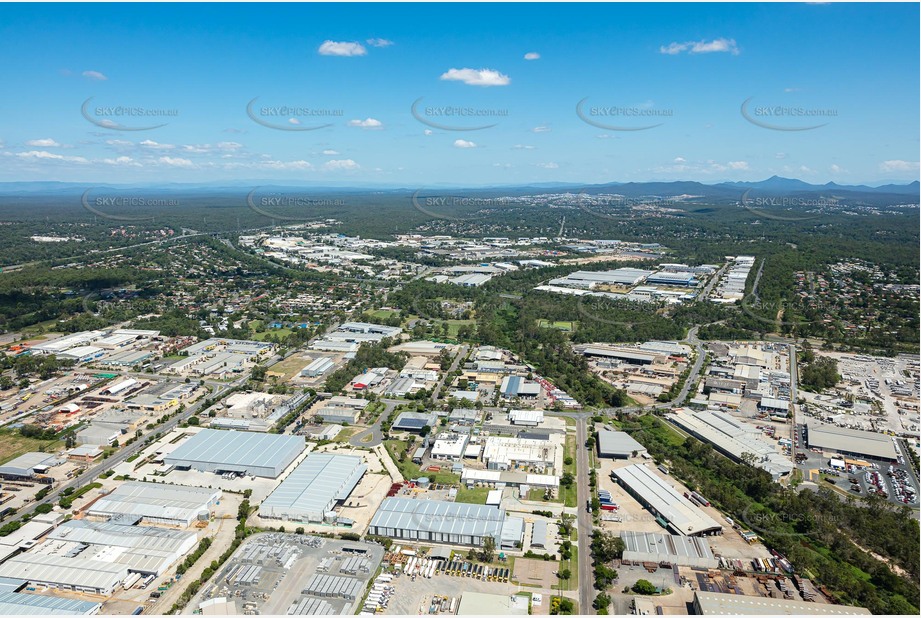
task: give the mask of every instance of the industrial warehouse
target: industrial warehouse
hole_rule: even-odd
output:
[[[628,459],[632,456],[639,456],[647,453],[647,449],[625,432],[602,430],[597,433],[597,441],[599,457],[616,459]]]
[[[814,419],[807,419],[806,432],[806,440],[809,447],[842,454],[863,457],[881,461],[896,461],[897,455],[891,436],[878,433],[841,427],[824,423]]]
[[[337,503],[345,500],[358,484],[367,469],[361,457],[316,453],[308,456],[263,502],[259,509],[259,515],[264,518],[278,519],[300,522],[318,523],[322,522],[335,523],[337,514],[332,509]]]
[[[714,556],[709,544],[704,538],[656,533],[646,533],[630,531],[624,531],[620,535],[624,542],[623,561],[636,563],[653,562],[704,569],[718,568],[719,562]]]
[[[523,539],[524,521],[516,517],[507,517],[504,509],[480,505],[429,500],[420,500],[393,497],[385,499],[371,521],[369,534],[411,541],[430,542],[469,546],[482,546],[484,539],[488,536],[495,538],[497,547],[513,547]]]
[[[304,437],[244,432],[203,429],[184,442],[164,459],[164,463],[182,469],[192,469],[203,472],[231,472],[269,478],[277,478],[305,449]]]
[[[28,553],[11,558],[0,565],[0,577],[24,579],[32,583],[60,589],[104,595],[110,595],[129,575],[128,567],[122,564],[71,557]]]
[[[685,536],[702,536],[722,533],[722,526],[686,499],[662,479],[642,464],[636,464],[613,470],[611,478],[646,508],[652,512],[663,527]]]
[[[685,409],[676,409],[675,412],[666,416],[668,420],[697,438],[713,445],[716,450],[737,462],[743,462],[750,458],[751,463],[771,474],[773,479],[777,480],[791,473],[794,468],[792,461],[781,453],[771,444],[760,438],[761,430],[751,425],[735,419],[726,413],[715,411],[692,412]]]
[[[210,507],[218,501],[222,492],[218,489],[209,489],[157,483],[127,482],[96,501],[87,509],[87,516],[107,521],[113,518],[138,520],[143,523],[158,524],[179,527],[187,527],[199,519],[207,520],[210,514]]]

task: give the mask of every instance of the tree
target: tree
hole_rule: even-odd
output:
[[[559,571],[558,570],[557,577],[560,579],[565,581],[570,579],[572,574],[571,573],[570,569],[563,569]]]
[[[482,548],[480,554],[480,558],[482,562],[490,563],[493,561],[496,547],[495,540],[492,536],[487,535],[484,539]]]
[[[652,595],[657,593],[657,587],[649,581],[644,579],[639,579],[632,587],[631,589],[634,593],[642,595]]]

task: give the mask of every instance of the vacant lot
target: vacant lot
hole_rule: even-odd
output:
[[[39,451],[52,452],[61,446],[60,441],[50,441],[24,437],[16,431],[10,430],[4,430],[0,432],[0,463],[4,463],[24,453],[28,452]]]

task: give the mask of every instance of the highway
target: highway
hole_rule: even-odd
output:
[[[591,497],[590,489],[588,481],[588,473],[590,466],[588,455],[588,450],[585,445],[587,438],[587,414],[582,414],[576,420],[577,505],[578,533],[579,613],[585,615],[594,614],[592,603],[594,599],[594,580],[590,547],[593,524],[593,516],[587,507]]]

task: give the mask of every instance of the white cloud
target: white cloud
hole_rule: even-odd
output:
[[[463,149],[471,148],[475,148],[478,146],[474,142],[461,139],[454,140],[453,146],[457,148],[465,148]]]
[[[50,160],[77,163],[84,164],[89,162],[87,159],[81,156],[66,156],[46,151],[27,151],[25,152],[17,153],[16,156],[22,159],[27,159]]]
[[[675,163],[685,163],[686,161],[687,160],[683,157],[680,156],[676,157],[675,157],[673,161]]]
[[[108,165],[119,166],[142,167],[141,164],[136,161],[130,157],[126,156],[120,156],[116,158],[106,158],[101,161]]]
[[[365,47],[359,43],[355,42],[338,42],[327,40],[322,43],[318,49],[319,54],[329,56],[351,57],[356,56],[362,56],[366,55],[367,51]]]
[[[110,140],[106,140],[105,144],[118,147],[129,147],[134,145],[134,143],[130,141],[126,140],[116,139],[112,139]]]
[[[514,149],[529,150],[533,150],[537,148],[533,145],[529,145],[517,144],[513,146]]]
[[[509,169],[515,166],[512,165],[514,164],[506,163],[494,163],[492,167],[496,167],[505,169]]]
[[[495,86],[504,86],[509,84],[511,80],[508,76],[503,74],[498,71],[490,69],[479,69],[479,70],[468,68],[458,69],[452,68],[440,76],[440,80],[451,81],[460,81],[468,85],[488,87]]]
[[[660,53],[670,55],[675,55],[687,52],[691,54],[712,53],[717,52],[730,53],[737,56],[740,52],[735,39],[719,38],[711,41],[690,41],[681,43],[675,42],[660,47]]]
[[[45,138],[41,139],[28,140],[25,145],[36,147],[61,147],[61,145],[52,138]]]
[[[429,136],[434,134],[434,132],[433,131],[429,129],[425,129],[424,131],[424,135]]]
[[[534,127],[531,132],[537,133],[550,132],[551,128],[549,126],[543,125],[539,125],[541,126]]]
[[[329,171],[347,171],[356,170],[361,167],[353,159],[335,160],[335,159],[327,162],[323,165],[323,169]]]
[[[553,162],[550,162],[546,163],[540,163],[536,166],[546,169],[558,169],[559,167],[558,163]]]
[[[175,148],[175,146],[171,144],[158,143],[158,142],[149,139],[140,142],[139,145],[149,149],[158,150],[170,150]]]
[[[379,120],[372,118],[368,118],[364,120],[355,119],[348,122],[348,126],[357,127],[368,129],[378,129],[382,128],[382,124]]]
[[[219,142],[215,145],[219,150],[228,151],[235,151],[243,148],[243,144],[236,142],[228,141],[226,142]]]
[[[779,152],[775,154],[775,158],[778,159],[785,159],[787,156],[787,154],[782,152]]]
[[[797,87],[786,87],[785,89],[784,87],[784,92],[789,93],[793,92],[797,92],[801,89]]]
[[[340,154],[337,150],[327,149],[322,151],[322,154],[328,156],[335,156]]]
[[[880,163],[880,170],[884,172],[910,172],[919,170],[919,162],[915,162],[900,160],[888,160]]]
[[[159,163],[172,167],[186,168],[186,169],[194,167],[194,165],[191,160],[179,157],[162,156],[158,160]]]
[[[749,163],[746,161],[731,161],[728,163],[728,167],[733,170],[749,170]]]
[[[832,164],[829,169],[832,173],[837,174],[842,172],[843,171],[841,167],[836,164]]]
[[[799,166],[799,172],[806,174],[814,174],[815,172],[816,171],[804,165]]]
[[[270,160],[266,161],[258,162],[258,167],[265,169],[282,170],[308,170],[313,169],[313,165],[309,162],[302,160],[290,161],[286,162],[274,160]]]
[[[393,41],[387,39],[381,38],[371,38],[366,40],[367,44],[373,47],[381,48],[388,47],[394,44]]]
[[[82,76],[88,79],[96,81],[105,81],[109,78],[100,72],[92,70],[82,71]]]
[[[533,60],[537,60],[541,57],[539,53],[535,52],[529,52],[524,55],[524,59],[529,61]]]

